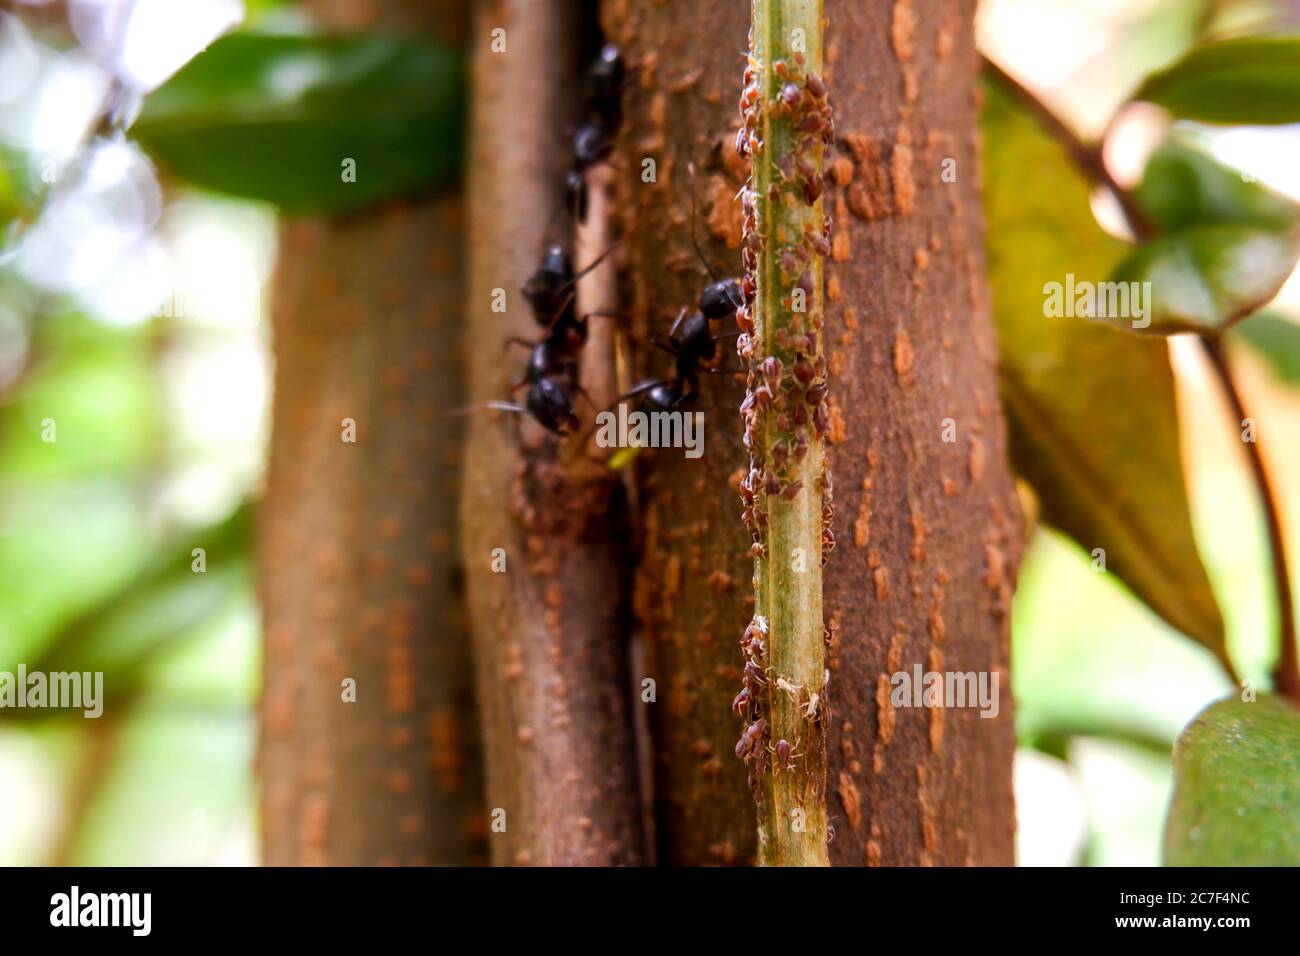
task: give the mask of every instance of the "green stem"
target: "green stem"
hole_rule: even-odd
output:
[[[828,419],[822,338],[824,257],[829,248],[821,200],[824,146],[833,133],[822,79],[822,0],[752,0],[751,53],[741,102],[746,124],[743,134],[752,163],[745,218],[745,267],[755,295],[741,312],[741,351],[751,367],[745,415],[752,467],[746,480],[747,518],[755,537],[755,618],[742,643],[747,659],[745,729],[738,751],[748,762],[759,810],[759,863],[766,865],[827,865],[826,766],[824,725],[825,663],[821,567],[830,495],[823,450]]]

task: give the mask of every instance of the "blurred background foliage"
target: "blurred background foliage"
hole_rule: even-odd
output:
[[[260,639],[251,532],[265,457],[270,383],[266,306],[279,214],[366,204],[447,179],[459,163],[463,67],[445,51],[380,38],[316,41],[294,3],[246,0],[19,0],[0,4],[0,670],[104,670],[107,704],[99,721],[62,712],[0,710],[0,863],[243,864],[257,861],[254,756]],[[1174,629],[1138,553],[1128,576],[1141,601],[1072,539],[1041,524],[1033,533],[1013,611],[1013,677],[1021,748],[1015,766],[1022,864],[1156,864],[1172,783],[1171,746],[1184,724],[1232,688],[1195,623]],[[1135,185],[1167,125],[1142,107],[1111,117],[1137,86],[1205,38],[1300,28],[1300,3],[1228,0],[984,0],[977,25],[981,48],[1087,137],[1106,135],[1110,166]],[[1275,625],[1264,523],[1228,413],[1190,342],[1169,341],[1180,433],[1159,435],[1186,467],[1190,528],[1226,626],[1227,644],[1242,675],[1266,687]],[[1300,125],[1216,127],[1181,119],[1139,196],[1162,223],[1237,216],[1288,223],[1300,191]],[[1282,494],[1293,553],[1300,554],[1300,480],[1300,417],[1300,281],[1294,275],[1272,302],[1229,334],[1234,358]],[[1133,411],[1133,455],[1116,459],[1137,507],[1162,493],[1141,483],[1142,430],[1161,427],[1140,391],[1120,382],[1104,391],[1107,410]],[[990,264],[1039,254],[1064,206],[1025,213],[1040,233],[993,235]],[[1074,240],[1119,250],[1114,204],[1080,186],[1083,209]],[[999,177],[1054,197],[1065,185],[1014,169],[1029,142],[984,165],[995,228]],[[333,161],[320,181],[307,174],[313,154],[339,154],[371,157],[364,191],[342,187]],[[139,117],[125,138],[97,126],[105,102],[122,124]],[[1079,384],[1055,377],[1056,387],[1087,399],[1089,368],[1078,368]],[[273,133],[232,138],[242,121]],[[1148,514],[1154,538],[1165,534],[1163,511]],[[194,548],[204,548],[205,573],[193,573]],[[56,422],[57,442],[41,441],[47,419]],[[1150,339],[1142,347],[1160,357],[1166,340]],[[157,97],[144,96],[179,70]]]

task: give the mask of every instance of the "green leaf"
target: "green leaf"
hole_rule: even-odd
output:
[[[1300,713],[1280,697],[1265,696],[1252,703],[1234,697],[1215,703],[1198,715],[1183,731],[1174,748],[1175,788],[1166,821],[1162,862],[1171,866],[1300,865]]]
[[[360,208],[398,194],[432,189],[453,179],[460,167],[463,134],[464,68],[461,55],[433,44],[374,37],[332,38],[234,33],[217,41],[150,96],[132,132],[165,167],[198,186],[266,201],[296,213]],[[344,181],[346,160],[355,161],[355,182]]]
[[[1088,552],[1104,548],[1107,567],[1164,620],[1226,660],[1223,622],[1194,543],[1180,455],[1173,380],[1164,340],[1120,335],[1101,325],[1079,319],[1045,317],[1045,285],[1071,274],[1086,281],[1103,280],[1123,253],[1124,245],[1101,232],[1090,212],[1090,186],[1079,177],[1064,150],[1006,93],[991,85],[985,103],[987,247],[1001,357],[1001,384],[1016,468],[1038,493],[1044,519],[1073,538]]]
[[[1132,98],[1157,103],[1181,118],[1224,124],[1280,124],[1300,121],[1300,35],[1242,37],[1207,44],[1193,49],[1171,66],[1148,77]]]
[[[229,601],[248,572],[245,557],[251,545],[253,518],[252,507],[246,502],[229,515],[210,525],[177,531],[170,540],[160,543],[153,560],[122,588],[66,623],[31,668],[49,672],[77,670],[105,671],[112,696],[129,694],[143,684],[141,672],[151,661],[176,644],[186,640]],[[205,572],[195,574],[193,548],[204,549]]]
[[[1233,336],[1247,343],[1263,357],[1280,380],[1291,385],[1300,385],[1300,325],[1275,313],[1265,311],[1254,314],[1233,328]]]
[[[1178,136],[1171,136],[1162,143],[1149,159],[1141,182],[1134,191],[1135,200],[1148,218],[1164,232],[1171,232],[1195,226],[1222,223],[1237,223],[1278,230],[1290,228],[1300,219],[1300,205],[1257,182],[1244,180],[1241,173],[1224,165]]]
[[[1146,311],[1130,310],[1111,315],[1099,314],[1097,319],[1116,328],[1163,335],[1185,332],[1220,332],[1272,299],[1292,272],[1300,255],[1300,235],[1294,231],[1275,232],[1233,223],[1194,227],[1149,241],[1130,254],[1115,271],[1113,282],[1127,285],[1128,301],[1143,301]]]

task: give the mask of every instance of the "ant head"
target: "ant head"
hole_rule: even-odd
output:
[[[563,386],[550,377],[543,377],[534,382],[527,393],[526,404],[527,411],[545,428],[552,433],[563,436],[573,434],[578,430],[580,422],[573,410],[571,399]]]
[[[740,280],[734,277],[713,282],[704,289],[699,300],[699,307],[704,316],[714,320],[723,319],[733,315],[744,302]]]

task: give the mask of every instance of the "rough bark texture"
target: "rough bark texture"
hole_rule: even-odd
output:
[[[732,753],[742,725],[729,706],[740,685],[742,661],[738,641],[754,610],[750,537],[742,524],[738,483],[748,467],[737,410],[744,396],[743,376],[704,375],[701,398],[692,408],[705,414],[705,454],[694,461],[671,449],[640,455],[642,547],[635,585],[637,622],[646,636],[648,675],[658,681],[658,700],[649,707],[653,739],[657,843],[660,862],[678,865],[753,863],[756,844],[755,807],[743,764]],[[615,196],[627,262],[624,309],[634,318],[638,375],[663,375],[671,370],[671,358],[649,346],[650,333],[663,339],[680,309],[695,306],[710,276],[691,247],[691,162],[698,207],[696,233],[710,267],[723,277],[740,274],[741,215],[736,195],[748,171],[733,149],[749,18],[747,2],[604,0],[602,14],[608,37],[621,46],[638,72],[624,100],[625,124],[619,146]],[[639,174],[645,157],[656,161],[656,182],[643,183]],[[741,367],[733,349],[727,347],[727,368]]]
[[[970,2],[826,0],[826,59],[839,146],[827,156],[833,247],[826,278],[827,345],[833,401],[830,468],[836,488],[835,550],[824,571],[826,618],[831,627],[828,737],[833,864],[999,864],[1012,862],[1011,764],[1014,742],[1008,673],[1009,602],[1018,560],[1018,526],[994,376],[995,353],[982,254],[974,51]],[[732,750],[740,725],[729,709],[742,661],[737,642],[751,614],[749,536],[740,520],[736,487],[747,459],[736,414],[744,389],[727,375],[703,382],[707,453],[697,462],[663,451],[643,456],[644,543],[636,585],[638,621],[645,629],[661,703],[652,705],[660,859],[671,863],[750,862],[754,852],[753,801]],[[693,304],[707,278],[690,246],[688,161],[695,162],[700,238],[715,270],[739,273],[740,208],[734,197],[745,172],[733,149],[749,10],[747,4],[604,0],[605,27],[641,70],[627,100],[619,163],[638,172],[643,156],[657,159],[657,183],[621,176],[617,193],[627,251],[626,303],[643,344],[650,329],[662,336],[679,308]],[[982,720],[975,710],[894,710],[889,703],[889,675],[916,663],[924,670],[1000,670],[1001,713]],[[665,358],[642,349],[644,368],[663,373]],[[943,159],[955,159],[956,182],[943,182]],[[944,442],[945,418],[954,420],[956,441]]]
[[[287,223],[283,231],[272,315],[276,371],[272,445],[260,536],[265,639],[261,772],[264,857],[267,864],[463,864],[483,858],[482,785],[466,625],[456,550],[456,502],[462,423],[443,414],[465,402],[461,352],[464,211],[459,196],[449,195],[345,219]],[[459,2],[394,3],[315,5],[326,27],[430,29],[450,43],[464,40],[464,13]],[[344,702],[342,681],[356,680],[356,703]],[[356,443],[342,441],[345,418],[356,421]]]
[[[831,813],[838,831],[830,851],[835,864],[1010,865],[1013,861],[1014,807],[1010,780],[1014,741],[1009,674],[1009,608],[1020,549],[1019,520],[1005,453],[1005,438],[995,379],[996,354],[983,261],[983,224],[979,201],[976,71],[972,29],[973,1],[924,0],[863,3],[826,0],[826,60],[841,149],[832,166],[833,251],[827,274],[828,346],[833,398],[831,471],[835,476],[837,549],[825,571],[825,608],[832,635],[829,663]],[[920,665],[923,671],[998,671],[1002,706],[996,719],[981,719],[977,709],[894,709],[890,703],[890,675]],[[955,160],[955,182],[942,176],[948,158]]]
[[[488,807],[505,832],[490,832],[492,859],[499,864],[636,864],[643,856],[627,668],[626,553],[621,486],[611,473],[541,435],[535,425],[481,412],[471,419],[462,504],[463,533],[488,775]],[[518,288],[541,260],[548,225],[562,199],[563,174],[569,159],[567,131],[575,121],[581,101],[580,69],[586,9],[568,0],[481,3],[475,31],[470,171],[471,277],[469,296],[472,401],[503,399],[524,365],[522,351],[504,352],[507,336],[534,338],[540,333]],[[491,52],[492,30],[505,29],[506,52]],[[506,290],[506,312],[492,312],[493,289]],[[506,561],[504,573],[493,572],[494,550]]]

